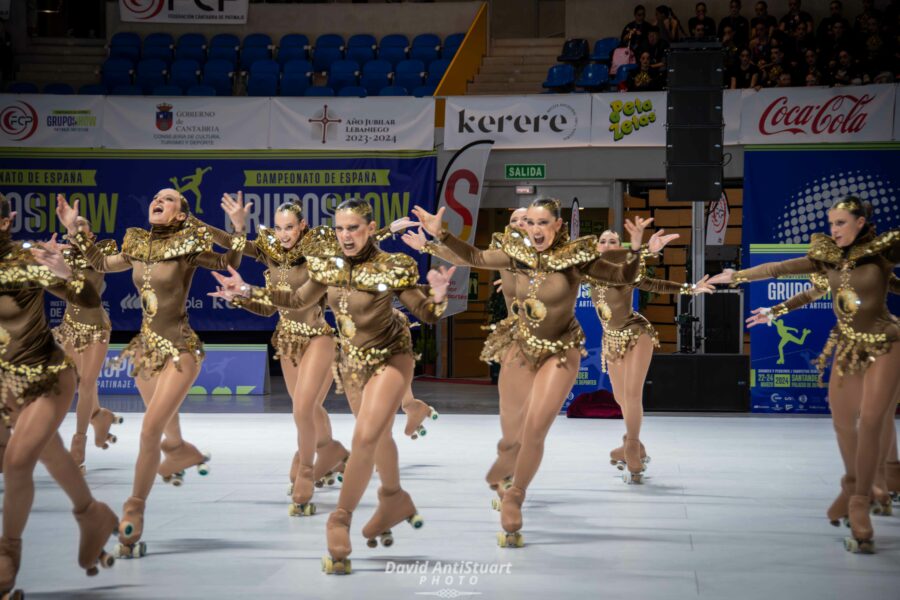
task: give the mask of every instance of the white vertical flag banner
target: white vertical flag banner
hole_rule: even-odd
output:
[[[247,23],[248,0],[119,0],[120,19],[124,22],[169,23],[196,24],[215,24],[226,25]]]
[[[574,240],[580,236],[580,211],[578,199],[574,197],[572,207],[572,212],[570,222],[570,238]]]
[[[451,233],[470,244],[474,243],[478,215],[484,184],[484,176],[493,141],[489,140],[481,140],[470,143],[458,151],[449,162],[441,181],[438,196],[438,209],[445,207],[445,224]],[[469,267],[458,267],[453,275],[448,291],[448,306],[444,316],[448,316],[465,311],[467,307],[468,295]],[[448,264],[434,256],[433,264]]]
[[[712,202],[708,214],[706,233],[706,245],[713,246],[719,246],[724,245],[726,231],[730,214],[726,194],[723,192],[718,200]]]

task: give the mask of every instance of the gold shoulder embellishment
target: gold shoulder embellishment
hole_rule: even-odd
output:
[[[552,249],[543,255],[544,266],[555,271],[563,270],[576,265],[585,263],[595,259],[600,256],[596,249],[597,240],[595,236],[585,236],[572,241],[567,242]]]
[[[900,230],[896,229],[879,235],[874,239],[867,243],[851,248],[848,258],[854,260],[868,256],[875,256],[897,244],[900,243]]]
[[[809,277],[811,283],[818,291],[822,292],[826,292],[830,289],[830,285],[827,276],[822,273],[812,273]]]
[[[508,225],[501,239],[501,249],[511,258],[526,265],[531,268],[536,268],[538,259],[538,255],[526,233],[522,230],[509,226]]]
[[[317,226],[306,233],[301,240],[299,245],[301,253],[309,259],[311,257],[326,258],[338,256],[342,254],[335,234],[332,228],[325,226]]]
[[[131,258],[144,262],[157,262],[212,250],[212,234],[205,225],[193,218],[181,231],[168,238],[150,243],[150,232],[139,228],[128,228],[122,246],[122,252]]]
[[[832,238],[822,233],[816,233],[811,236],[810,241],[810,247],[807,256],[813,260],[835,265],[839,264],[842,259],[842,252]]]
[[[9,257],[0,262],[0,290],[15,290],[42,287],[49,287],[64,282],[57,277],[46,267],[36,264],[25,246],[16,243]]]
[[[355,267],[353,271],[353,286],[361,290],[383,292],[394,289],[403,289],[414,287],[418,282],[418,270],[416,261],[408,255],[401,253],[391,253],[379,252],[369,261]]]
[[[502,249],[503,241],[504,234],[500,232],[496,232],[492,234],[492,237],[489,246],[490,249]]]

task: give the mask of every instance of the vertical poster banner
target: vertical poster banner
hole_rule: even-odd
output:
[[[706,245],[711,246],[717,245],[720,246],[724,244],[725,237],[730,213],[726,194],[723,190],[719,200],[711,202],[708,213],[706,239]]]
[[[445,208],[445,225],[451,233],[470,244],[474,243],[478,215],[484,183],[484,174],[493,143],[491,140],[480,140],[467,145],[456,153],[446,167],[438,195],[438,208]],[[465,311],[468,303],[469,267],[457,267],[452,278],[448,291],[448,304],[444,316],[450,316]],[[449,266],[449,264],[435,257],[432,263]]]
[[[147,228],[147,212],[154,193],[163,188],[174,188],[184,195],[196,217],[214,226],[226,229],[226,218],[219,205],[222,194],[243,191],[245,200],[253,203],[247,226],[252,240],[261,225],[272,226],[276,207],[288,201],[300,202],[309,226],[331,225],[335,207],[346,198],[361,198],[370,202],[379,227],[408,214],[415,202],[433,212],[434,204],[436,159],[433,152],[352,154],[256,151],[252,152],[160,152],[156,151],[17,149],[0,151],[3,173],[9,173],[0,183],[0,189],[17,213],[12,232],[20,239],[44,240],[63,230],[55,215],[57,193],[79,201],[81,210],[99,239],[111,238],[121,242],[128,227]],[[231,306],[221,300],[206,296],[215,284],[209,272],[202,269],[196,273],[187,304],[192,326],[198,330],[267,330],[274,321]],[[107,274],[103,299],[109,311],[114,330],[136,331],[140,326],[141,305],[129,272]],[[245,258],[240,269],[250,282],[262,283],[262,267],[256,262]],[[400,240],[387,240],[381,244],[386,251],[402,252],[408,249]],[[50,301],[50,319],[61,319],[64,308],[63,301]],[[417,256],[420,270],[424,276],[428,256]],[[71,183],[70,173],[82,173],[82,183]]]
[[[222,25],[242,24],[247,22],[248,0],[119,0],[119,12],[122,22],[155,23],[205,24]]]
[[[589,355],[582,357],[576,380],[562,407],[561,412],[565,413],[572,401],[580,395],[602,389],[612,390],[608,374],[602,372],[602,363],[601,359],[603,330],[591,297],[591,286],[582,283],[575,307],[575,315],[584,332],[586,338],[585,349]]]
[[[105,105],[103,96],[87,96],[43,94],[0,95],[0,147],[50,147],[80,148],[100,147],[102,138],[102,117]]]
[[[745,153],[743,211],[743,267],[801,256],[812,233],[828,232],[827,211],[833,204],[851,194],[873,205],[873,220],[879,232],[900,226],[900,178],[896,167],[900,162],[900,145],[888,143],[833,147],[820,145],[800,146],[748,147]],[[758,412],[805,412],[826,411],[827,407],[815,404],[826,395],[824,388],[808,387],[815,370],[808,362],[819,354],[835,321],[829,300],[823,299],[805,309],[790,313],[770,328],[759,326],[750,328],[752,377],[751,382],[752,410]],[[806,277],[750,283],[747,310],[775,305],[807,287]],[[895,314],[900,313],[900,299],[892,295],[888,300],[889,309]]]

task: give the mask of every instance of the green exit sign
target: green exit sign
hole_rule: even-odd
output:
[[[545,179],[546,175],[546,164],[505,164],[505,178],[508,180],[522,180]]]

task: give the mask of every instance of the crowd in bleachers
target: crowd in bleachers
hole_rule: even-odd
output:
[[[429,33],[417,35],[411,40],[403,34],[384,35],[380,41],[370,34],[353,35],[346,40],[339,34],[320,34],[312,44],[305,34],[286,34],[275,45],[269,34],[252,33],[241,39],[233,34],[218,34],[209,39],[198,33],[186,33],[175,39],[170,33],[151,33],[142,39],[136,32],[118,32],[110,40],[108,57],[99,69],[100,83],[81,86],[78,94],[226,96],[245,93],[250,96],[432,96],[464,38],[462,33],[449,35],[444,39]],[[15,82],[7,90],[14,93],[38,93],[38,86],[26,82]],[[47,84],[42,91],[46,93],[75,93],[67,84]]]
[[[696,2],[694,15],[685,23],[666,5],[656,6],[654,22],[649,21],[644,5],[635,6],[633,20],[625,25],[619,38],[606,38],[596,41],[592,52],[586,39],[567,40],[558,59],[559,64],[551,68],[544,86],[549,92],[590,91],[652,91],[664,89],[666,84],[666,54],[671,43],[691,39],[720,41],[724,54],[724,86],[733,89],[824,85],[837,86],[895,82],[900,74],[900,0],[894,0],[882,11],[875,9],[873,0],[863,0],[863,10],[850,21],[844,14],[841,0],[829,2],[829,15],[818,23],[802,8],[801,0],[778,0],[786,4],[786,12],[780,19],[770,14],[767,2],[761,0],[754,3],[754,16],[749,19],[742,14],[741,0],[731,0],[728,13],[717,21],[708,13],[706,2]]]

